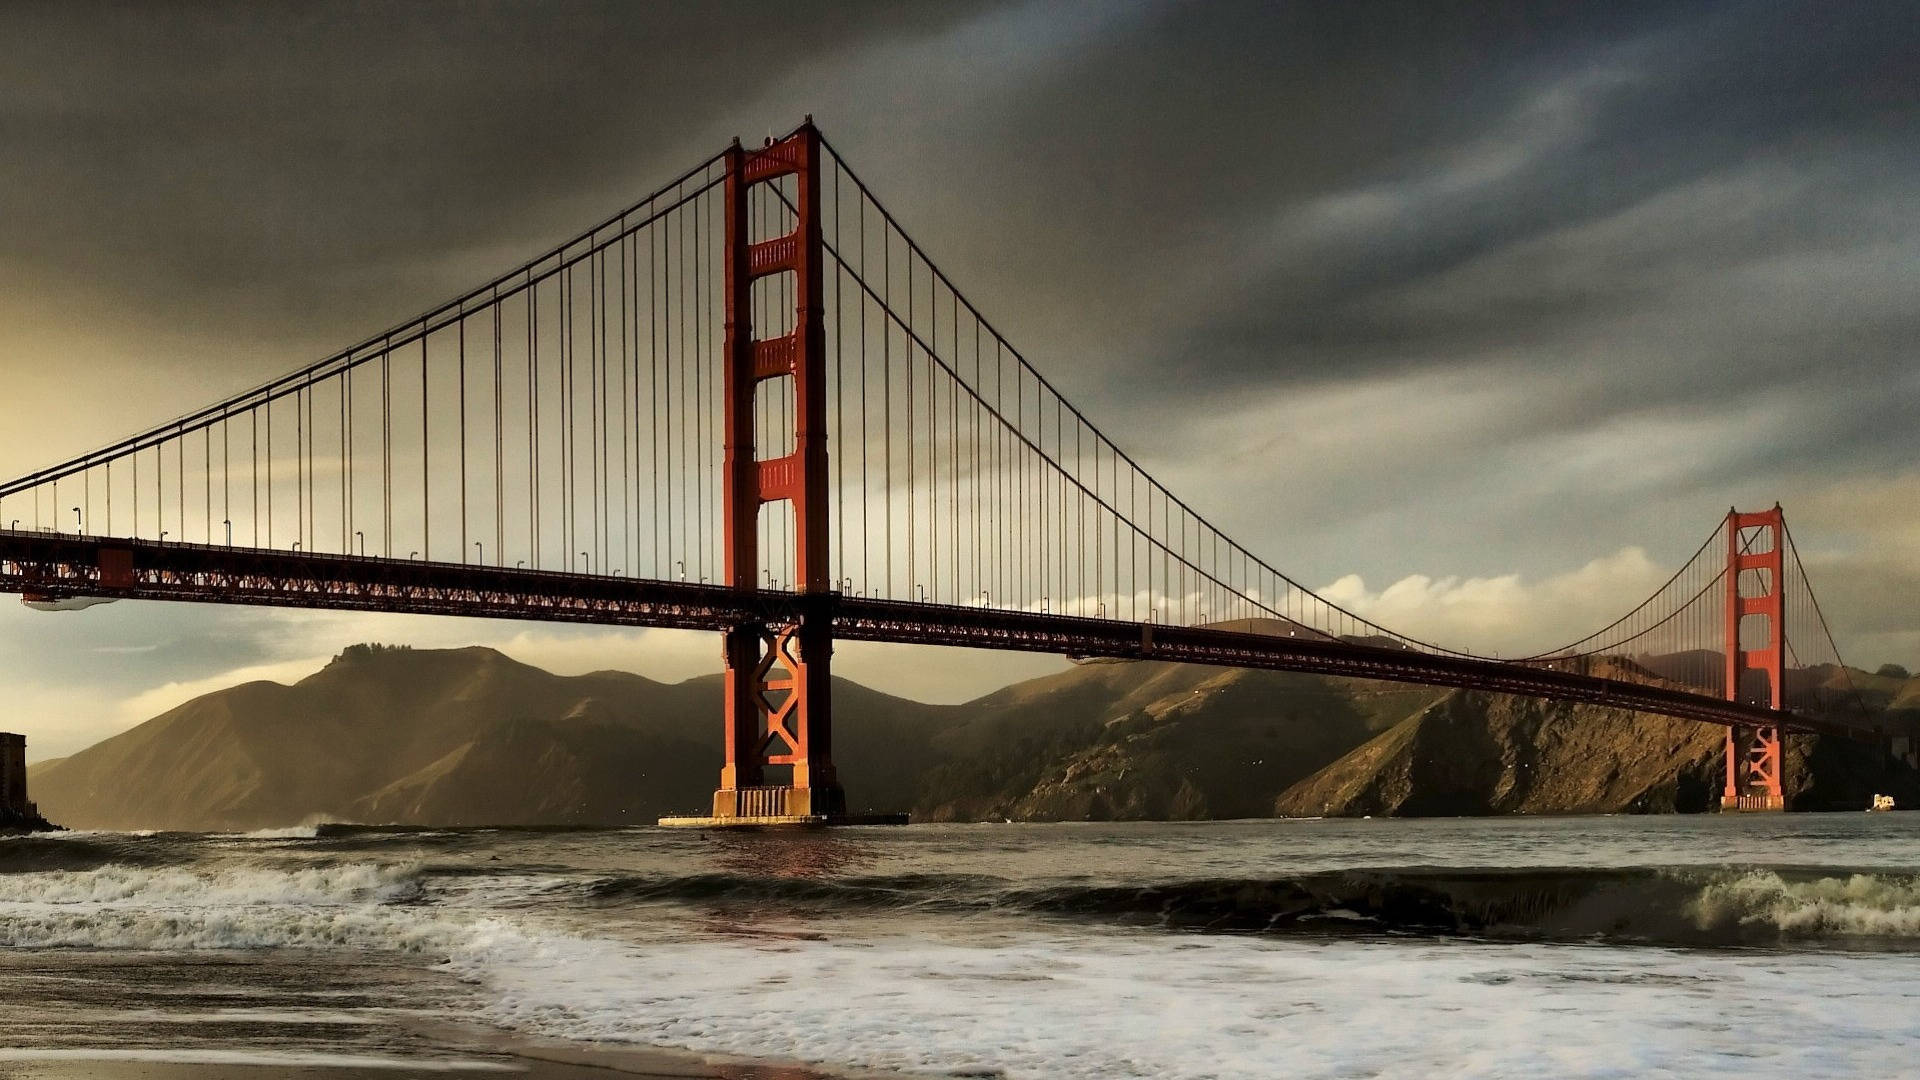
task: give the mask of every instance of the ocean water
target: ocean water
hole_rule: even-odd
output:
[[[630,830],[437,830],[331,826],[242,836],[87,833],[0,841],[0,1063],[73,1058],[352,1064],[458,1071],[499,1068],[480,1032],[647,1046],[936,1076],[1081,1077],[1836,1077],[1913,1075],[1920,1056],[1920,814],[933,826],[752,834]]]

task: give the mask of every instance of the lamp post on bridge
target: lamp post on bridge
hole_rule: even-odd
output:
[[[592,562],[590,553],[582,550],[579,554],[584,563],[584,573],[591,575],[592,571]]]
[[[358,553],[361,557],[365,558],[365,539],[364,532],[356,530],[355,535],[358,547]]]
[[[84,535],[84,527],[82,509],[77,506],[72,508],[76,516],[76,535]]]
[[[473,545],[476,550],[476,563],[481,566],[485,566],[483,541],[474,541]]]

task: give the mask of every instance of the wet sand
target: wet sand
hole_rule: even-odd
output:
[[[254,1061],[246,1051],[223,1051],[205,1055],[219,1060],[192,1060],[193,1051],[110,1050],[0,1051],[0,1080],[271,1080],[282,1076],[299,1080],[398,1080],[402,1078],[517,1077],[527,1080],[608,1080],[612,1077],[650,1078],[654,1080],[914,1080],[908,1076],[860,1071],[830,1072],[800,1064],[705,1057],[667,1049],[585,1045],[543,1040],[525,1040],[489,1031],[465,1027],[440,1030],[448,1035],[457,1031],[465,1045],[484,1044],[489,1051],[441,1058],[354,1060],[327,1063],[280,1060],[272,1051],[262,1051]]]
[[[839,1076],[801,1067],[751,1063],[711,1063],[662,1055],[609,1055],[592,1064],[535,1057],[507,1057],[440,1062],[422,1061],[416,1064],[399,1061],[378,1065],[346,1064],[339,1065],[268,1063],[239,1064],[178,1061],[106,1060],[92,1059],[83,1055],[50,1060],[0,1060],[0,1080],[268,1080],[279,1076],[304,1080],[395,1080],[413,1077],[521,1077],[530,1080],[605,1080],[614,1076],[678,1080],[842,1080]]]

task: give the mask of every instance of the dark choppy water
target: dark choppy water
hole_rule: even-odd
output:
[[[1908,1076],[1920,1044],[1920,814],[1886,814],[1097,825],[980,825],[737,835],[659,831],[422,830],[334,827],[249,836],[87,834],[0,840],[0,1060],[101,1054],[196,1060],[480,1063],[484,1054],[434,1024],[451,1019],[555,1038],[644,1044],[930,1073],[1001,1073],[1009,1077],[1522,1076]]]

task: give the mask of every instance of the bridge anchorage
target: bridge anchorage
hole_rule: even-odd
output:
[[[1271,669],[1503,693],[1714,723],[1726,728],[1725,810],[1783,809],[1784,736],[1807,731],[1884,744],[1853,691],[1780,509],[1729,513],[1667,583],[1607,627],[1560,648],[1517,659],[1476,655],[1394,631],[1325,598],[1226,535],[1091,423],[966,299],[811,123],[753,150],[733,145],[597,227],[443,305],[273,381],[0,487],[0,588],[43,610],[78,610],[106,600],[151,600],[432,614],[702,630],[719,635],[724,669],[720,767],[709,813],[667,825],[750,826],[902,821],[901,814],[853,814],[833,758],[833,643],[852,640]]]

